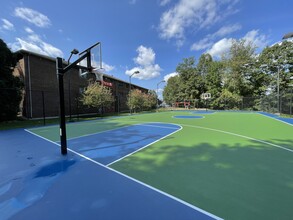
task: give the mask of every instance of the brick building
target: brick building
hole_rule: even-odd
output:
[[[23,99],[20,107],[21,115],[26,118],[30,118],[55,117],[59,115],[59,100],[58,83],[56,71],[56,59],[25,50],[21,50],[17,52],[19,59],[17,66],[15,67],[14,74],[20,77],[24,84]],[[96,80],[95,74],[88,74],[85,76],[80,76],[78,69],[72,69],[64,75],[65,105],[65,109],[66,115],[77,115],[93,113],[98,113],[97,109],[84,106],[79,101],[82,91],[87,87],[89,79]],[[124,81],[104,73],[101,82],[105,86],[110,87],[115,100],[111,108],[105,109],[105,112],[124,112],[129,110],[126,104],[129,88],[129,82]],[[139,89],[144,92],[148,92],[148,89],[131,84],[131,89]],[[65,60],[63,64],[67,64]]]

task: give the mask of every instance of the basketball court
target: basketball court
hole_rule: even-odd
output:
[[[67,124],[65,119],[63,75],[72,68],[81,68],[81,76],[94,72],[98,81],[103,81],[100,41],[79,54],[79,58],[70,64],[70,58],[66,66],[61,58],[56,59],[57,72],[59,84],[60,116],[60,125],[0,131],[0,220],[13,219],[108,219],[147,220],[151,219],[164,220],[233,219],[241,220],[252,219],[293,219],[292,205],[293,191],[292,158],[293,152],[292,121],[262,112],[218,111],[208,111],[207,106],[212,94],[204,93],[201,98],[205,103],[206,111],[187,110],[190,106],[190,101],[183,101],[185,111],[170,111],[145,114],[135,114],[122,117],[112,117],[100,120],[91,120]],[[71,54],[78,54],[78,50],[73,50]]]

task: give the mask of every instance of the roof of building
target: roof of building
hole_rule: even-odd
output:
[[[282,39],[284,39],[293,38],[293,32],[292,32],[285,34]]]

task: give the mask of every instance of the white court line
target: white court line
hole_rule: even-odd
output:
[[[83,135],[76,137],[66,139],[68,140],[72,140],[84,137],[92,136],[94,135],[103,133],[113,131],[118,130],[122,128],[126,128],[134,125],[125,125],[127,126],[122,126],[120,127],[107,130],[99,131],[94,133]]]
[[[155,123],[148,123],[146,124],[137,124],[135,125],[144,126],[155,127],[167,129],[177,130],[177,128],[175,128],[164,126],[150,125]],[[178,125],[176,125],[180,127],[182,126]],[[163,122],[162,124],[164,124]]]
[[[184,117],[184,115],[173,115],[172,118],[179,119],[203,119],[206,117],[204,116],[188,116]]]
[[[206,112],[200,112],[192,111],[188,114],[197,115],[210,115],[218,113],[214,111],[215,112],[210,112],[204,113]]]
[[[135,182],[143,186],[161,194],[190,208],[196,210],[194,211],[200,212],[216,220],[223,220],[223,219],[206,211],[195,206],[167,193],[149,185],[142,182],[129,176],[111,168],[96,161],[73,150],[69,148],[67,148],[68,150],[69,151],[97,165],[104,167],[104,168],[109,170],[130,180]],[[48,139],[34,133],[26,129],[23,129],[27,132],[31,134],[49,142],[60,147],[61,145]]]
[[[105,166],[109,166],[119,161],[136,153],[155,143],[162,140],[163,139],[181,130],[182,130],[182,126],[178,125],[180,128],[173,132],[165,136],[160,138],[161,139],[157,139],[157,140],[142,147],[138,149],[137,150],[130,153],[110,163]],[[167,127],[154,126],[154,127],[165,128]],[[151,125],[146,125],[149,126]]]
[[[247,139],[262,143],[278,148],[288,151],[293,153],[293,149],[288,149],[290,148],[283,147],[279,145],[274,144],[266,141],[261,140],[246,136],[234,133],[221,130],[210,128],[205,127],[197,126],[182,124],[181,125],[189,127],[197,128],[202,129],[213,131],[227,134],[231,135],[236,136]]]
[[[58,146],[62,146],[61,145],[57,143],[46,138],[34,133],[31,131],[27,129],[24,129],[25,131],[33,135],[38,137],[51,143]]]
[[[258,112],[258,114],[266,117],[280,122],[284,123],[288,125],[293,126],[293,124],[291,124],[287,122],[283,121],[278,118],[273,117],[268,115],[263,114],[260,112]]]

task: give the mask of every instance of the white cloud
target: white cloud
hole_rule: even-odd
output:
[[[208,53],[212,56],[218,58],[224,53],[227,53],[232,45],[233,38],[224,38],[213,44],[213,46],[209,49],[207,50],[207,54]],[[250,42],[257,47],[257,48],[262,49],[268,45],[268,38],[266,35],[262,34],[259,33],[259,30],[252,30],[248,32],[247,32],[245,36],[239,39],[244,39],[248,43]],[[238,39],[233,39],[236,40]]]
[[[134,60],[134,62],[139,65],[138,66],[133,68],[130,70],[126,70],[125,74],[131,76],[135,71],[139,71],[139,74],[136,74],[131,77],[146,80],[158,77],[160,75],[161,69],[159,65],[155,63],[155,53],[152,48],[148,48],[141,45],[137,49],[138,55]]]
[[[182,46],[184,42],[185,38],[186,30],[190,29],[194,30],[209,27],[213,25],[217,22],[222,19],[226,16],[230,14],[237,0],[233,0],[223,1],[219,2],[215,0],[180,0],[174,7],[168,10],[163,13],[160,19],[159,29],[159,33],[161,38],[166,40],[175,39],[177,46]]]
[[[27,21],[37,26],[38,27],[44,28],[45,27],[49,27],[51,24],[51,22],[48,17],[43,14],[39,12],[29,8],[17,7],[16,9],[15,7],[14,14],[15,16]]]
[[[178,75],[180,73],[174,72],[169,74],[168,74],[164,76],[164,80],[167,82],[170,78]]]
[[[228,52],[230,48],[232,45],[232,43],[233,39],[231,38],[224,38],[220,40],[213,45],[207,52],[208,53],[212,56],[215,57],[220,58],[220,56],[224,53]]]
[[[241,29],[241,25],[237,24],[232,24],[234,25],[227,25],[220,28],[219,30],[212,34],[207,35],[206,37],[197,42],[193,43],[190,49],[194,51],[197,51],[207,49],[211,47],[214,43],[214,39],[218,38],[219,37],[223,37],[228,35],[232,33]]]
[[[48,43],[42,40],[39,35],[35,34],[31,29],[26,29],[27,32],[32,34],[29,35],[25,38],[16,38],[16,42],[10,44],[10,46],[14,52],[21,49],[26,50],[37,53],[45,55],[52,57],[63,57],[63,52],[59,49]]]
[[[205,38],[201,40],[193,44],[192,43],[191,50],[196,51],[197,51],[209,48],[211,45],[212,47],[213,42],[208,38]]]
[[[141,45],[137,49],[138,55],[134,60],[135,63],[140,65],[143,66],[149,66],[153,64],[155,60],[155,54],[152,48],[148,48]]]
[[[1,27],[2,29],[9,30],[14,30],[14,26],[11,22],[6,19],[2,19],[3,25]]]
[[[104,70],[105,69],[106,72],[109,72],[115,69],[115,67],[108,64],[104,62],[102,62],[102,66]]]
[[[161,93],[165,90],[163,88],[158,88],[158,93]]]
[[[263,34],[261,34],[260,35],[259,30],[252,30],[248,32],[243,38],[244,39],[248,42],[250,42],[254,45],[258,47],[260,49],[262,49],[268,45],[269,41],[267,36]]]
[[[63,57],[63,54],[61,50],[57,48],[52,45],[42,41],[41,40],[40,44],[43,51],[45,53],[49,56],[54,57]]]
[[[213,34],[213,37],[223,37],[227,35],[237,31],[241,29],[243,27],[239,24],[232,24],[234,25],[225,26],[221,27],[218,31]]]
[[[17,42],[12,43],[11,46],[12,50],[15,51],[22,49],[38,53],[42,53],[42,49],[37,45],[27,41],[20,38],[16,38],[16,40]]]
[[[160,0],[160,5],[163,6],[167,5],[171,0]]]
[[[34,32],[31,28],[27,27],[26,26],[25,31],[29,34],[33,34]]]

